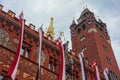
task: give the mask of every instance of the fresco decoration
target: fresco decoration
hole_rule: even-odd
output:
[[[15,44],[18,44],[19,42],[20,41],[16,38],[13,39],[13,40]]]
[[[0,52],[0,57],[1,57],[5,60],[13,61],[13,58],[14,54],[11,54],[11,52],[7,50],[2,48]]]
[[[24,65],[24,71],[28,73],[33,75],[33,74],[37,72],[36,70],[38,69],[36,68],[37,66],[33,63],[29,61],[25,60],[23,60],[25,64],[20,64],[23,65]]]
[[[13,60],[14,54],[13,54],[9,51],[1,47],[0,48],[0,62],[1,66],[8,68],[10,67],[9,64],[10,66]]]
[[[67,73],[66,74],[66,80],[72,80],[72,78],[73,76]]]
[[[13,46],[12,40],[9,35],[5,30],[1,29],[0,30],[0,45],[1,45],[10,49],[16,51],[16,48],[14,44]]]
[[[34,77],[27,73],[23,73],[23,79],[26,80],[35,80],[35,77]]]
[[[45,53],[43,52],[45,51],[42,51],[41,56],[41,65],[44,66],[45,66],[46,57],[47,57]],[[39,50],[36,50],[36,54],[38,55],[39,54]],[[38,61],[40,59],[37,59],[37,63]]]
[[[41,80],[57,80],[58,76],[54,74],[43,68],[41,68],[40,72],[40,76]]]
[[[42,54],[40,55],[42,55],[41,60],[41,65],[44,66],[45,64],[46,59],[46,55],[42,50]]]
[[[20,71],[19,74],[23,74],[23,75],[24,80],[34,80],[36,79],[32,79],[35,78],[37,71],[37,65],[34,65],[36,64],[32,62],[27,60],[28,59],[26,59],[22,57],[21,56],[20,64],[20,68],[19,66]],[[23,63],[24,61],[24,65]],[[22,70],[23,70],[23,71],[22,72]],[[24,72],[25,73],[23,73],[23,72]]]

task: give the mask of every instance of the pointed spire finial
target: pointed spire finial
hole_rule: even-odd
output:
[[[73,19],[72,24],[76,24],[73,16]]]
[[[49,27],[48,27],[46,32],[45,35],[52,41],[54,41],[54,32],[53,21],[53,17],[51,17]]]

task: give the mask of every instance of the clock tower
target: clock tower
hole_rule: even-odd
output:
[[[109,72],[109,74],[110,80],[120,80],[120,73],[117,62],[116,61],[113,50],[112,49],[111,44],[110,37],[108,33],[106,24],[99,19],[100,20],[96,20],[93,12],[92,12],[87,8],[85,8],[82,12],[76,23],[74,19],[70,27],[71,33],[72,49],[75,53],[75,54],[77,57],[79,53],[83,50],[84,50],[85,60],[89,62],[87,63],[91,63],[90,64],[94,61],[96,62],[100,70],[101,69],[103,72],[103,69],[108,68]]]

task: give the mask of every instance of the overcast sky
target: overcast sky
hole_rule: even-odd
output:
[[[17,16],[23,11],[24,11],[25,18],[27,22],[25,23],[27,24],[31,23],[35,25],[36,26],[36,30],[41,24],[45,24],[44,31],[46,26],[47,27],[49,24],[50,18],[53,17],[54,19],[55,37],[57,38],[59,34],[59,31],[63,31],[65,34],[66,40],[71,40],[70,37],[70,32],[69,28],[72,22],[73,18],[73,16],[76,21],[79,17],[82,10],[83,12],[83,6],[84,8],[87,4],[88,9],[95,13],[96,18],[98,18],[98,15],[100,19],[107,24],[107,26],[108,32],[111,38],[111,41],[113,49],[114,52],[117,60],[117,62],[120,68],[120,65],[120,30],[119,26],[120,20],[120,0],[0,0],[0,5],[1,3],[4,7],[3,10],[7,12],[9,9],[16,13],[16,17]]]

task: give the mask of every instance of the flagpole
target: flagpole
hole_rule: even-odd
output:
[[[42,29],[43,25],[42,24],[38,31],[39,33],[39,44],[40,42],[39,46],[39,50],[38,61],[38,67],[37,71],[36,80],[37,80],[39,79],[40,67],[41,62],[40,64],[41,61],[41,57],[42,47]]]
[[[81,66],[82,76],[82,80],[87,80],[87,78],[85,69],[85,65],[84,62],[85,64],[84,59],[84,57],[83,50],[79,55],[80,62]]]
[[[83,63],[85,74],[85,80],[87,80],[87,77],[85,68],[85,64],[84,57],[83,58]]]
[[[60,67],[59,72],[60,70],[59,75],[59,80],[65,80],[65,57],[64,48],[63,47],[61,38],[60,37],[55,41],[57,42],[60,49]]]
[[[37,73],[36,80],[40,79],[39,78],[39,70],[38,72],[39,68],[38,66]]]

